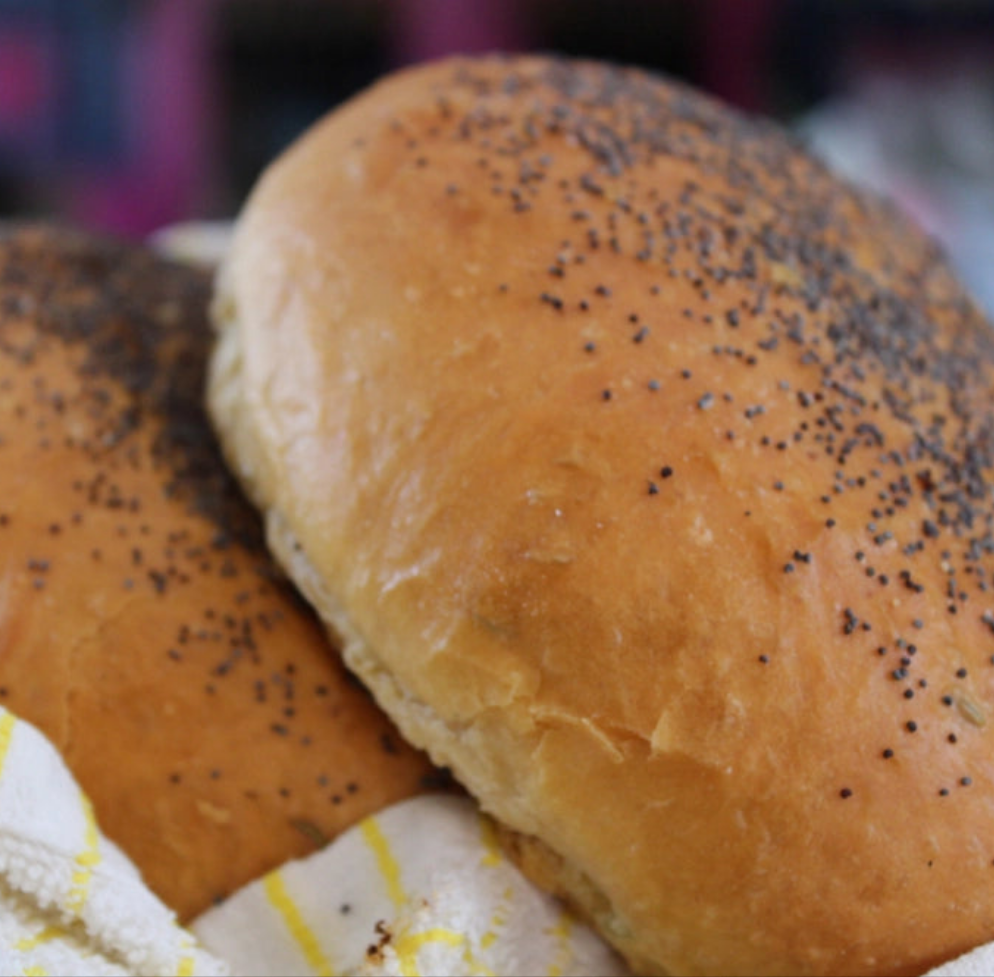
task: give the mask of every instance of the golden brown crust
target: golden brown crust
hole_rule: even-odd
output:
[[[934,245],[888,207],[841,184],[770,125],[741,117],[681,87],[612,67],[541,58],[489,59],[435,63],[389,78],[318,126],[267,171],[243,214],[219,286],[212,409],[233,464],[268,515],[272,540],[298,582],[345,640],[345,655],[412,741],[428,748],[507,826],[546,845],[570,892],[638,968],[689,973],[914,973],[994,936],[994,721],[994,536],[994,338]]]
[[[327,639],[266,555],[257,519],[223,467],[202,407],[210,278],[144,252],[51,227],[5,227],[0,239],[0,701],[42,729],[58,747],[92,801],[103,830],[133,858],[153,890],[186,919],[287,858],[305,854],[369,812],[416,792],[430,767],[412,751],[337,661]]]

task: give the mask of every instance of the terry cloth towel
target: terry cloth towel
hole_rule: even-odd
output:
[[[147,889],[133,865],[118,848],[100,834],[91,806],[54,748],[39,731],[0,706],[0,974],[39,977],[46,975],[227,975],[228,967],[201,948],[191,934],[178,925],[174,914]]]
[[[192,927],[201,940],[244,977],[291,974],[436,975],[560,975],[620,977],[628,970],[597,936],[570,916],[560,904],[531,885],[500,851],[490,823],[469,799],[429,795],[399,803],[347,831],[330,846],[304,860],[292,862],[247,887],[197,920]]]

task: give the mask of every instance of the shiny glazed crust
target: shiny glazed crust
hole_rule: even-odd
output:
[[[346,658],[412,742],[429,749],[512,832],[526,868],[581,906],[640,971],[703,974],[913,974],[994,936],[994,623],[992,505],[994,339],[935,246],[885,204],[842,185],[771,124],[742,117],[687,89],[630,70],[545,58],[488,58],[426,65],[388,78],[320,123],[268,169],[244,210],[218,284],[210,405],[231,463],[267,516],[271,545],[344,644]]]
[[[129,248],[55,228],[5,226],[0,235],[0,701],[49,735],[91,799],[102,830],[131,856],[153,890],[185,919],[287,859],[305,854],[371,811],[419,791],[430,766],[399,739],[392,726],[340,664],[324,633],[267,556],[257,518],[224,468],[201,404],[207,347],[209,276]]]

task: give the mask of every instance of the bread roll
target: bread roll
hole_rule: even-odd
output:
[[[256,516],[227,475],[202,408],[210,277],[138,250],[54,228],[5,226],[0,238],[0,701],[48,734],[93,802],[99,825],[137,864],[151,888],[185,919],[290,857],[306,854],[365,814],[418,791],[431,767],[407,745],[337,660],[323,631],[267,557]]]
[[[346,658],[409,739],[446,765],[502,824],[527,871],[581,908],[639,972],[680,974],[914,974],[994,936],[994,504],[994,337],[935,245],[892,208],[836,179],[773,124],[743,116],[681,86],[633,70],[545,57],[491,58],[424,65],[386,79],[321,121],[268,169],[245,207],[218,284],[210,405],[230,459],[266,516],[271,545],[344,645]]]

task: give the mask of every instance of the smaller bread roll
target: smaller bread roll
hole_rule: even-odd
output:
[[[58,228],[7,226],[0,235],[0,702],[47,733],[92,801],[100,827],[133,859],[151,888],[185,920],[290,857],[305,855],[365,815],[424,789],[432,767],[404,743],[354,678],[345,672],[324,633],[268,557],[255,515],[222,464],[202,407],[210,276],[133,248]]]
[[[681,85],[609,65],[536,56],[435,62],[389,77],[322,120],[267,170],[245,207],[219,278],[210,404],[229,458],[267,517],[271,544],[344,644],[346,658],[410,738],[447,766],[501,823],[528,872],[588,914],[638,971],[659,974],[916,974],[994,937],[994,336],[936,246],[891,207],[839,181],[772,123],[745,117]]]

